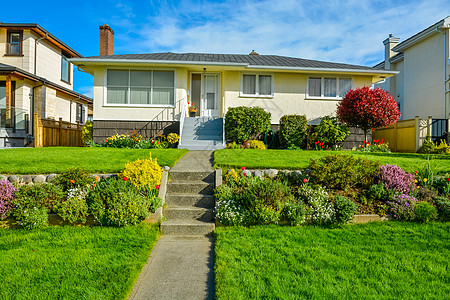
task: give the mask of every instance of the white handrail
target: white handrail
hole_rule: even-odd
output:
[[[185,96],[182,100],[182,109],[180,115],[180,128],[179,130],[180,134],[179,145],[183,144],[182,143],[182,137],[183,137],[182,133],[184,125],[185,117],[188,116],[188,110],[187,106],[188,104],[187,99]]]
[[[222,105],[222,110],[223,126],[223,146],[226,147],[225,132],[225,99],[223,96]]]

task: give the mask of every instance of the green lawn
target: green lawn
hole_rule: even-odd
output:
[[[143,224],[123,228],[101,227],[76,227],[72,226],[58,227],[54,226],[34,231],[0,229],[0,299],[125,299],[131,291],[133,285],[146,262],[153,247],[159,236],[158,226]]]
[[[349,225],[342,228],[332,229],[304,226],[296,228],[292,227],[269,226],[252,228],[216,228],[215,259],[216,299],[447,299],[450,294],[450,223],[440,223],[420,224],[392,222],[361,224],[363,225]]]
[[[148,158],[151,151],[153,158],[157,158],[160,166],[174,166],[177,161],[187,152],[187,150],[171,149],[128,149],[106,148],[99,148],[53,147],[44,148],[28,148],[6,149],[0,149],[0,174],[40,174],[59,173],[69,168],[80,167],[86,171],[92,173],[115,173],[123,170],[125,163],[140,158]]]
[[[432,158],[432,163],[436,168],[437,172],[443,174],[450,173],[450,155],[431,155],[411,153],[371,153],[352,151],[329,151],[299,150],[276,150],[232,149],[215,150],[214,159],[215,167],[226,169],[229,168],[238,168],[245,167],[251,169],[266,169],[270,168],[281,169],[303,169],[307,167],[311,158],[317,159],[330,154],[342,154],[355,155],[376,160],[383,164],[395,164],[401,167],[408,172],[413,172],[427,162],[428,157]]]

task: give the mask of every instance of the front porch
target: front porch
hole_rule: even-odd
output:
[[[22,147],[26,146],[27,142],[27,136],[29,120],[29,116],[26,110],[10,106],[0,105],[0,148],[9,147]]]

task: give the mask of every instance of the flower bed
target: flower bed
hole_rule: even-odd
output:
[[[3,223],[11,224],[11,219],[18,225],[27,229],[40,228],[49,225],[49,215],[55,224],[95,224],[107,226],[119,226],[134,225],[146,219],[160,207],[162,201],[158,196],[162,173],[161,167],[157,164],[156,159],[150,159],[139,160],[126,164],[124,171],[115,176],[111,175],[100,176],[87,174],[82,169],[70,169],[57,176],[43,177],[49,181],[40,183],[35,180],[39,175],[33,178],[32,184],[19,180],[13,183],[6,179],[0,179],[0,221],[9,217],[9,221]],[[18,179],[14,177],[10,179]]]
[[[409,174],[396,165],[381,165],[376,162],[359,157],[340,155],[332,155],[311,161],[307,169],[300,171],[256,170],[252,172],[243,168],[239,171],[229,170],[223,179],[223,185],[214,190],[217,200],[216,217],[218,222],[224,225],[256,225],[288,222],[292,225],[309,224],[323,225],[342,224],[353,220],[354,214],[364,214],[374,218],[373,214],[397,220],[408,221],[426,222],[437,219],[446,220],[450,217],[450,176],[436,177],[425,168],[420,169],[414,174]]]

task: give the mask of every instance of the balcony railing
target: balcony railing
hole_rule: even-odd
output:
[[[28,123],[29,117],[27,109],[16,108],[16,107],[0,105],[0,128],[10,129],[17,130],[28,130]]]

